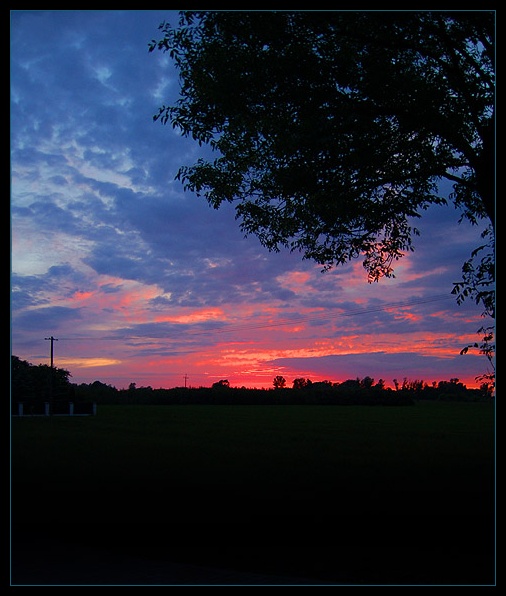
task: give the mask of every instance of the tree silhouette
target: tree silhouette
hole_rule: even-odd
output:
[[[41,364],[36,366],[11,354],[11,398],[13,407],[22,402],[28,408],[41,406],[45,402],[54,401],[53,397],[59,400],[62,399],[67,403],[69,399],[74,398],[74,388],[69,379],[71,375],[69,371],[65,369]]]
[[[281,389],[286,387],[286,380],[283,376],[279,375],[277,375],[273,380],[273,385],[275,389]]]
[[[228,380],[224,379],[226,380],[221,380],[214,383],[213,382],[212,388],[215,389],[226,389],[230,388],[230,384]]]
[[[299,378],[294,379],[293,384],[293,389],[302,389],[308,387],[310,387],[312,384],[311,380],[301,377]]]
[[[494,317],[495,207],[495,11],[421,11],[181,11],[178,28],[161,23],[162,38],[151,42],[148,49],[169,52],[180,75],[180,97],[173,106],[162,106],[154,117],[211,148],[218,155],[212,162],[201,158],[192,166],[183,165],[176,176],[185,186],[217,208],[224,202],[234,202],[242,231],[255,235],[268,250],[294,249],[327,269],[361,257],[370,282],[394,275],[394,263],[413,248],[412,238],[420,233],[411,222],[431,205],[452,203],[471,224],[485,219],[484,241],[464,267],[464,279],[452,288],[459,301],[469,296],[485,306],[485,314]],[[440,181],[449,181],[454,187],[449,197],[442,196]]]

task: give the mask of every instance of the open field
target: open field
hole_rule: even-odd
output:
[[[490,554],[494,505],[494,404],[481,403],[420,403],[410,407],[322,406],[100,406],[97,417],[79,418],[62,417],[12,419],[12,512],[14,527],[37,527],[86,536],[99,531],[101,544],[116,538],[114,544],[134,551],[142,540],[144,553],[159,554],[160,535],[166,547],[178,543],[181,551],[197,544],[208,555],[218,537],[243,549],[260,542],[264,549],[295,549],[300,554],[312,542],[312,553],[328,544],[359,548],[361,543],[378,554],[387,547],[403,550],[426,549],[428,539],[434,548],[469,555],[471,546],[482,557]]]
[[[137,493],[145,487],[149,505],[144,515],[165,517],[170,513],[169,502],[177,499],[178,488],[193,487],[196,497],[211,489],[260,495],[265,491],[270,500],[274,488],[287,493],[337,487],[343,492],[367,490],[370,496],[407,490],[426,493],[448,485],[457,493],[478,492],[490,481],[493,472],[494,440],[493,406],[488,404],[420,403],[413,407],[239,406],[101,406],[97,417],[83,418],[56,417],[12,420],[12,470],[14,483],[26,483],[40,490],[75,490],[95,493],[102,507],[106,506],[108,490],[124,490],[123,497],[128,500],[129,491]],[[438,499],[440,507],[451,512],[457,504]],[[164,495],[153,493],[157,490],[168,489]]]

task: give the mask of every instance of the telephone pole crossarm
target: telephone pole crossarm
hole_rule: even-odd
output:
[[[53,360],[54,349],[53,347],[54,341],[58,341],[58,339],[53,337],[54,336],[50,336],[43,339],[48,340],[51,342],[50,349],[50,354],[51,370],[53,367]]]

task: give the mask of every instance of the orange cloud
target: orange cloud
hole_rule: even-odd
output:
[[[78,369],[83,368],[91,368],[109,366],[121,364],[122,362],[121,360],[106,358],[91,357],[89,358],[84,357],[82,358],[75,358],[59,357],[58,360],[58,367],[64,368],[72,366]]]
[[[87,292],[83,291],[76,291],[72,296],[72,298],[78,301],[81,301],[86,300],[92,297],[95,293],[90,291]]]
[[[154,322],[168,322],[185,324],[189,324],[214,320],[218,320],[222,321],[226,318],[222,309],[205,309],[199,310],[197,309],[188,314],[170,315],[163,315],[155,316]]]

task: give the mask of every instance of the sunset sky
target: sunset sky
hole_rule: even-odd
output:
[[[396,264],[396,277],[369,285],[361,260],[323,274],[319,265],[301,259],[300,253],[268,253],[254,236],[244,238],[231,204],[214,211],[204,199],[185,192],[175,177],[180,165],[190,165],[210,151],[152,118],[162,104],[171,105],[178,97],[178,79],[168,54],[148,51],[148,42],[161,36],[158,27],[163,20],[178,21],[175,11],[50,11],[16,11],[11,11],[11,353],[33,364],[50,363],[50,336],[55,336],[54,365],[71,371],[71,383],[103,382],[122,389],[133,382],[139,387],[207,386],[226,378],[232,386],[271,387],[274,376],[283,375],[289,387],[297,377],[336,382],[369,376],[393,387],[393,379],[436,381],[457,378],[469,387],[478,387],[475,377],[488,371],[486,359],[475,352],[458,354],[466,344],[480,340],[481,308],[470,301],[459,306],[450,291],[461,278],[461,266],[480,241],[481,228],[458,222],[460,215],[453,207],[433,207],[414,223],[422,235],[414,240],[415,250]]]

